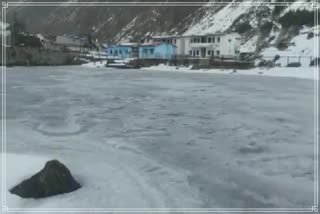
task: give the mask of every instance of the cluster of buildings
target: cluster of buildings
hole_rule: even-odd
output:
[[[40,39],[40,41],[45,49],[53,50],[58,51],[62,50],[62,51],[83,52],[89,51],[89,50],[93,48],[93,44],[91,40],[90,35],[86,34],[66,34],[54,36],[37,34],[36,36]]]
[[[221,33],[216,34],[198,35],[192,35],[186,36],[182,35],[168,36],[154,36],[147,40],[141,43],[128,43],[109,45],[105,50],[108,57],[113,58],[119,58],[123,59],[130,58],[155,59],[169,59],[173,57],[185,56],[197,58],[212,58],[214,57],[221,58],[219,57],[232,58],[240,54],[241,37],[239,33],[231,33],[227,34]]]
[[[203,58],[233,58],[240,55],[241,35],[235,32],[233,33],[218,33],[202,35],[188,35],[150,36],[138,43],[127,43],[109,44],[103,47],[93,41],[89,34],[66,34],[54,36],[39,34],[35,35],[40,41],[44,49],[56,51],[69,51],[83,53],[88,53],[92,50],[100,47],[100,53],[104,53],[109,58],[126,59],[130,58],[151,59],[170,59],[174,57]],[[11,39],[10,43],[15,40]]]

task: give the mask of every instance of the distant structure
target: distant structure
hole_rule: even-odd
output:
[[[176,46],[175,55],[180,56],[185,56],[201,58],[205,58],[218,57],[222,56],[231,57],[238,56],[240,52],[239,52],[241,41],[241,35],[237,33],[231,33],[227,34],[223,33],[215,33],[217,34],[195,35],[189,35],[155,36],[152,37],[152,43],[159,43],[172,44]]]
[[[130,58],[151,59],[168,59],[172,58],[175,54],[176,48],[176,46],[172,44],[162,43],[139,44],[137,44],[139,43],[123,43],[125,44],[120,44],[112,45],[106,48],[106,51],[109,58],[127,59]]]
[[[218,57],[222,56],[227,57],[234,57],[239,55],[240,53],[241,38],[240,34],[236,33],[231,33],[227,34],[208,34],[200,36],[196,35],[190,36],[190,45],[189,55],[194,57],[207,58]]]
[[[180,35],[174,35],[170,36],[156,36],[152,37],[152,41],[155,43],[161,43],[172,44],[176,46],[175,53],[175,55],[188,55],[189,53],[190,46],[189,45],[189,37]]]
[[[133,58],[137,58],[138,56],[138,44],[136,43],[125,43],[123,44],[117,44],[108,46],[106,49],[107,56],[110,58],[117,58],[122,59]]]
[[[56,37],[51,35],[36,34],[36,37],[39,38],[40,41],[44,49],[55,51],[61,51],[63,50],[63,46],[56,44],[55,39],[56,41]]]
[[[70,51],[80,52],[83,51],[87,51],[91,46],[91,40],[89,35],[87,34],[65,34],[63,35],[58,35],[55,42],[57,45],[61,45],[62,46],[66,49]]]
[[[143,44],[139,46],[139,58],[144,59],[170,59],[175,55],[176,51],[176,46],[172,44],[164,43],[156,43],[154,44]]]

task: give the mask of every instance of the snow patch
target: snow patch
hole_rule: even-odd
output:
[[[144,70],[149,71],[147,70],[160,71],[178,72],[195,73],[200,73],[198,74],[204,73],[221,74],[244,75],[256,75],[263,76],[286,77],[291,77],[303,79],[319,80],[319,74],[317,74],[317,70],[313,67],[294,68],[282,67],[277,67],[269,69],[263,68],[259,68],[259,67],[251,69],[245,70],[236,70],[236,72],[232,69],[201,69],[193,70],[192,67],[193,66],[185,67],[172,66],[161,64],[157,66],[146,67],[142,68]]]
[[[236,4],[236,1],[231,2],[220,10],[218,12],[214,13],[215,11],[208,10],[201,20],[197,23],[189,28],[184,34],[185,35],[195,35],[193,34],[202,35],[212,33],[222,33],[228,29],[239,16],[248,12],[253,7],[258,7],[257,2],[252,0],[250,1],[245,2],[245,4]]]

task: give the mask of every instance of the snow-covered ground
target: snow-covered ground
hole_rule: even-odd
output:
[[[89,62],[81,65],[81,66],[89,68],[101,68],[105,67],[106,63],[107,65],[107,60],[100,60],[102,61],[93,62]]]
[[[188,67],[172,66],[161,64],[160,65],[141,68],[144,70],[163,71],[167,72],[168,71],[174,72],[201,73],[223,74],[242,75],[256,75],[265,76],[286,77],[290,77],[306,79],[317,80],[319,79],[319,73],[317,68],[313,67],[286,68],[280,67],[268,68],[258,67],[251,69],[246,70],[236,69],[237,70],[231,69],[197,69],[193,70],[191,65]]]
[[[269,60],[273,60],[276,55],[280,55],[280,59],[275,62],[282,66],[286,66],[288,62],[300,62],[303,67],[307,67],[310,65],[310,61],[318,56],[320,51],[319,42],[319,25],[312,27],[304,27],[300,30],[299,34],[294,37],[290,42],[290,46],[284,50],[280,50],[275,47],[274,43],[276,39],[272,42],[273,46],[268,47],[261,52],[261,54],[264,58]],[[308,34],[313,32],[314,36],[308,39]],[[279,32],[272,32],[272,34],[277,36]],[[245,43],[244,48],[247,47]]]
[[[9,208],[181,208],[251,208],[284,207],[288,208],[305,207],[310,208],[313,204],[313,130],[313,97],[313,81],[306,79],[249,75],[226,75],[207,73],[194,73],[163,71],[129,70],[70,66],[68,67],[19,67],[7,68],[7,105],[6,120],[7,158],[6,189],[1,189],[5,194]],[[75,192],[39,200],[22,199],[6,191],[22,179],[30,176],[42,168],[46,160],[57,159],[66,164],[83,187]]]

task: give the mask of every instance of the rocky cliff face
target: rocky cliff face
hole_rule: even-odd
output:
[[[109,41],[132,40],[145,36],[159,34],[199,34],[221,32],[236,31],[244,34],[245,42],[259,44],[255,47],[257,51],[263,48],[271,37],[276,36],[274,39],[281,42],[289,40],[298,32],[302,25],[306,24],[310,26],[315,25],[312,13],[316,8],[311,6],[310,2],[315,2],[318,0],[262,0],[258,2],[254,0],[231,0],[227,1],[215,0],[208,1],[198,0],[189,0],[184,3],[193,2],[197,2],[197,5],[189,6],[157,6],[153,5],[145,6],[113,6],[75,6],[61,7],[56,5],[43,7],[35,7],[17,6],[9,7],[7,19],[10,20],[16,14],[18,20],[24,23],[26,31],[37,33],[56,34],[80,32],[81,33],[90,33],[94,38],[98,38],[101,41]],[[306,11],[306,14],[294,14],[298,9]],[[301,17],[301,22],[296,23],[297,17]],[[271,3],[282,3],[289,2],[281,5],[276,5]],[[67,2],[60,0],[61,4]],[[138,2],[151,2],[146,0]],[[163,2],[160,0],[152,2]],[[170,0],[166,2],[174,2]]]
[[[171,7],[153,6],[97,6],[90,7],[84,6],[74,6],[62,7],[58,6],[40,7],[35,7],[15,6],[8,9],[8,21],[15,13],[19,21],[23,21],[27,31],[32,32],[37,32],[51,34],[56,34],[77,32],[82,33],[90,33],[94,36],[102,40],[117,40],[154,33],[179,33],[185,31],[193,15],[201,6],[175,6]],[[201,3],[204,0],[195,0]]]

